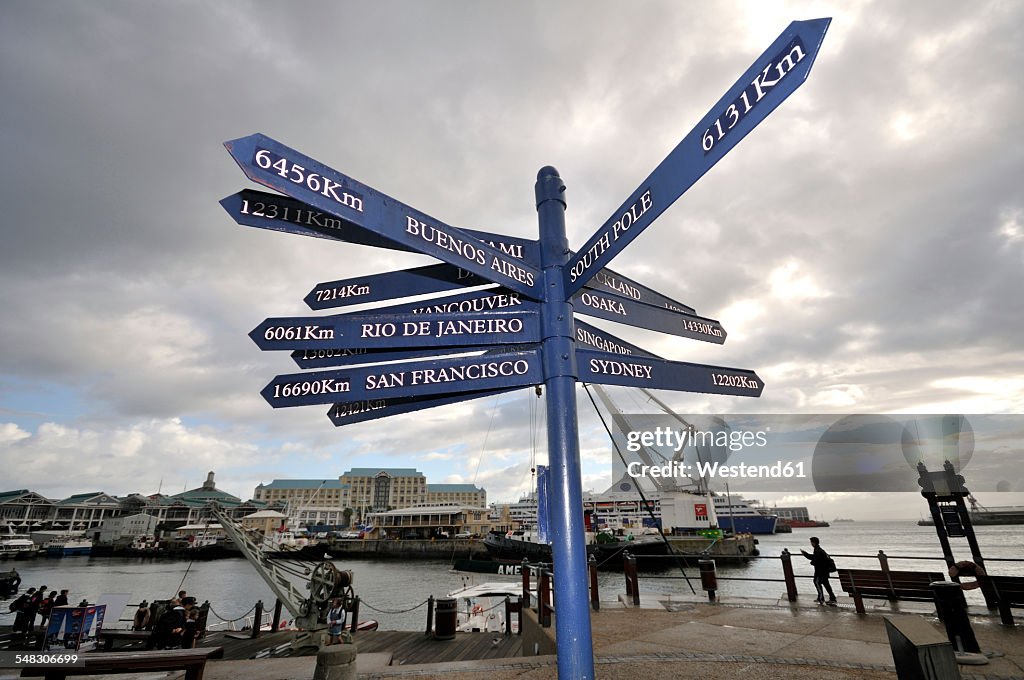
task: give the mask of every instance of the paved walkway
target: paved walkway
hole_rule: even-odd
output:
[[[603,603],[601,611],[591,615],[597,677],[602,680],[639,680],[672,678],[710,680],[772,680],[780,678],[800,680],[892,679],[896,678],[882,615],[893,613],[923,615],[941,630],[928,605],[911,603],[892,606],[883,601],[868,604],[869,615],[857,615],[848,599],[838,607],[820,607],[806,600],[791,608],[785,600],[732,599],[726,604],[710,604],[700,599],[661,601],[655,596],[644,596],[638,609],[618,602]],[[459,680],[546,680],[557,676],[557,660],[550,656],[398,666],[390,666],[388,654],[361,654],[357,660],[360,680],[403,678]],[[973,628],[983,651],[999,651],[1005,654],[984,666],[960,666],[964,679],[979,680],[1016,678],[1024,680],[1024,627],[1008,628],[984,611],[971,611]],[[244,677],[250,680],[311,680],[315,666],[314,656],[254,661],[214,661],[207,665],[206,680],[226,680]]]

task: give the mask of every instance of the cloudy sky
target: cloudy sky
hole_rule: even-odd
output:
[[[569,245],[580,247],[793,19],[834,18],[809,79],[611,264],[613,268],[722,322],[730,336],[722,347],[597,321],[597,325],[667,358],[755,369],[767,385],[760,400],[660,392],[680,413],[1021,413],[1024,409],[1024,177],[1022,4],[1010,2],[501,2],[8,2],[0,3],[0,136],[3,152],[0,188],[0,490],[28,488],[54,498],[93,489],[115,494],[182,491],[216,470],[218,487],[248,499],[257,483],[283,477],[332,479],[353,466],[416,467],[433,482],[473,482],[486,487],[492,500],[513,499],[529,485],[531,463],[545,461],[544,405],[531,390],[340,428],[330,425],[323,406],[272,410],[258,393],[274,375],[297,370],[284,353],[260,352],[246,334],[266,317],[311,314],[301,300],[317,282],[433,263],[424,256],[239,227],[217,202],[250,184],[223,148],[222,142],[260,131],[449,224],[535,239],[534,179],[540,166],[555,165],[567,184]],[[584,488],[601,489],[610,482],[610,445],[583,391],[579,391]],[[882,517],[856,496],[794,496],[822,516]],[[917,516],[924,507],[920,498],[903,499],[902,516]]]

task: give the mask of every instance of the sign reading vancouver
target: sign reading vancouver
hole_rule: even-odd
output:
[[[321,316],[287,316],[266,319],[249,334],[260,349],[286,351],[303,372],[277,375],[260,393],[273,408],[329,404],[328,417],[337,427],[500,395],[528,386],[545,385],[548,431],[551,537],[559,588],[555,591],[559,678],[594,678],[581,507],[582,496],[575,386],[580,382],[759,398],[766,386],[753,370],[667,360],[578,318],[582,315],[703,342],[723,344],[728,336],[721,322],[699,315],[695,308],[607,268],[609,263],[804,82],[819,51],[830,19],[792,22],[577,252],[567,247],[565,183],[553,167],[541,168],[534,188],[540,236],[534,240],[452,227],[261,133],[225,142],[227,150],[248,178],[283,195],[245,189],[220,201],[226,212],[240,225],[353,244],[425,254],[441,263],[318,283],[303,300],[310,309],[321,310],[392,301],[389,305]]]

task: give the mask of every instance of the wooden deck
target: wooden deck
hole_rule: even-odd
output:
[[[505,636],[499,633],[458,633],[453,640],[436,640],[422,632],[394,631],[367,631],[358,633],[353,639],[360,653],[389,652],[393,655],[392,665],[417,664],[472,660],[518,657],[522,655],[522,636]]]
[[[353,640],[361,653],[391,652],[393,665],[520,657],[522,653],[522,636],[505,636],[499,633],[458,633],[453,640],[436,640],[422,632],[396,631],[360,631]],[[278,655],[297,637],[295,631],[265,632],[255,639],[248,638],[248,632],[228,634],[218,632],[209,632],[197,645],[201,647],[223,647],[225,660],[239,660]],[[9,632],[0,628],[0,649],[26,649],[27,645],[12,645]],[[126,641],[116,644],[115,651],[144,650],[144,641]],[[316,648],[310,647],[301,651],[315,655]]]

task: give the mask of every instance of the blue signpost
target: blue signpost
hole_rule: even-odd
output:
[[[267,319],[250,334],[262,349],[293,349],[292,357],[301,368],[343,367],[320,372],[279,375],[260,392],[273,407],[331,404],[329,418],[338,426],[505,393],[525,386],[546,385],[549,464],[544,476],[546,523],[553,547],[559,678],[594,678],[575,393],[577,381],[751,397],[759,397],[765,385],[754,371],[666,360],[575,318],[583,314],[707,342],[722,344],[727,335],[719,322],[696,315],[695,309],[607,269],[607,263],[677,199],[805,80],[831,20],[793,22],[640,186],[577,253],[569,250],[565,229],[565,186],[554,167],[540,169],[535,187],[540,239],[534,241],[450,227],[261,134],[225,143],[230,153],[250,178],[288,196],[245,190],[221,201],[238,224],[353,243],[423,253],[440,259],[444,264],[317,284],[305,301],[317,310],[493,284],[499,285],[348,314]]]

